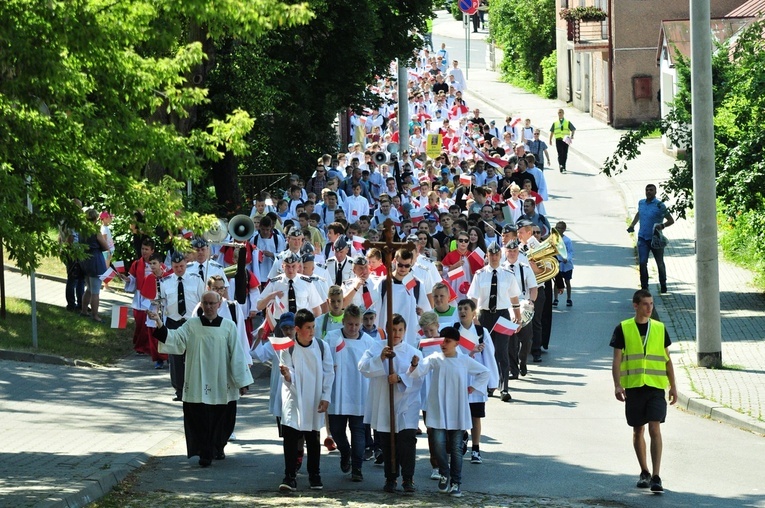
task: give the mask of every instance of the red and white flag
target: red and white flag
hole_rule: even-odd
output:
[[[507,199],[505,202],[507,205],[508,206],[514,210],[518,207],[517,206],[515,202],[511,199]]]
[[[448,278],[453,281],[462,277],[466,275],[465,274],[464,265],[448,272]]]
[[[124,273],[125,271],[125,266],[124,261],[113,261],[112,264],[114,268],[119,273]]]
[[[337,345],[335,349],[335,352],[338,353],[344,349],[346,345],[346,344],[345,340],[341,340]]]
[[[129,307],[125,306],[112,306],[112,311],[111,328],[117,328],[122,329],[126,328],[128,316]]]
[[[476,246],[476,248],[472,251],[468,257],[472,258],[475,262],[477,262],[482,266],[486,265],[485,264],[485,254],[480,247]]]
[[[513,335],[520,327],[520,325],[515,323],[508,319],[504,317],[500,317],[497,321],[491,331],[506,335]]]
[[[117,275],[116,271],[110,267],[101,275],[99,276],[100,280],[107,284]]]
[[[470,186],[472,182],[472,178],[469,174],[465,173],[463,173],[462,175],[461,173],[459,180],[461,185],[468,187]]]
[[[508,161],[497,157],[492,157],[488,155],[481,150],[475,145],[473,141],[467,138],[467,142],[475,152],[475,155],[487,163],[498,169],[502,169],[508,165]]]
[[[414,276],[410,273],[405,277],[402,281],[405,287],[408,291],[412,290],[416,285],[417,281]]]
[[[413,208],[410,212],[410,218],[414,226],[415,225],[416,225],[424,219],[424,209],[422,208]]]
[[[426,347],[435,346],[440,346],[444,341],[444,337],[437,337],[433,338],[422,338],[419,343],[419,349],[422,349]]]
[[[354,235],[352,238],[352,243],[355,250],[359,251],[363,250],[364,246],[364,242],[366,241],[363,237]]]
[[[442,280],[447,287],[449,291],[449,302],[455,301],[458,297],[458,296],[456,292],[451,285],[449,281],[442,279]]]
[[[474,333],[463,328],[460,328],[460,334],[459,345],[466,349],[467,351],[472,352],[475,348],[478,342],[478,340]]]
[[[295,344],[294,340],[289,337],[269,337],[268,339],[271,343],[275,351],[280,351],[288,349],[294,346]]]

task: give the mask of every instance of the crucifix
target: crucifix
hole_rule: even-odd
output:
[[[364,242],[364,249],[378,248],[383,255],[383,261],[387,272],[385,281],[386,287],[386,335],[388,347],[393,348],[393,337],[392,328],[393,312],[392,261],[397,249],[415,250],[416,246],[411,242],[393,242],[395,227],[393,221],[389,218],[384,223],[383,235],[384,241],[380,242],[372,242],[368,240]],[[396,424],[394,402],[394,386],[389,384],[389,411],[391,448],[391,455],[390,459],[391,469],[390,473],[395,474],[396,468],[395,428]],[[391,356],[388,360],[388,373],[392,374],[394,370],[393,360]],[[413,326],[408,322],[406,326]]]

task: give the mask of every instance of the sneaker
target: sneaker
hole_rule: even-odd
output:
[[[331,452],[337,450],[337,446],[332,437],[326,437],[324,441],[324,446]]]
[[[383,453],[381,450],[377,450],[376,452],[375,450],[375,459],[374,464],[377,465],[384,465],[384,458]]]
[[[462,497],[461,484],[457,483],[453,483],[455,484],[452,484],[449,490],[449,495],[453,497]]]
[[[668,290],[666,285],[662,285],[660,288],[660,293],[664,294],[668,292]]]
[[[279,491],[284,493],[288,493],[295,492],[297,489],[296,479],[287,477],[285,477],[282,482],[279,486]]]
[[[482,462],[482,458],[480,452],[481,451],[477,451],[473,450],[471,454],[471,463],[474,464],[481,464]]]
[[[662,492],[664,491],[660,477],[657,475],[653,475],[655,476],[651,477],[650,484],[650,488],[651,492]]]
[[[572,300],[570,299],[568,299],[566,305],[567,307],[571,307],[573,304]]]
[[[322,490],[323,488],[323,484],[320,476],[317,475],[309,478],[309,483],[311,491],[312,490]]]
[[[520,375],[522,376],[526,376],[528,372],[527,369],[527,365],[525,364],[521,364],[519,368]]]
[[[639,479],[636,485],[637,488],[646,489],[644,488],[649,488],[650,484],[651,474],[647,471],[641,471]]]
[[[446,493],[449,491],[449,487],[448,480],[445,476],[440,476],[439,480],[438,487],[439,492]]]
[[[228,439],[228,441],[236,441],[237,438],[235,433],[233,432],[232,432]]]
[[[541,355],[534,355],[533,358],[533,362],[536,363],[540,363],[542,362],[542,358]]]
[[[433,468],[431,473],[430,478],[432,480],[440,480],[441,477],[440,472],[438,468]]]
[[[363,481],[363,477],[362,470],[359,468],[354,468],[351,475],[351,481],[355,482],[359,482]]]
[[[374,452],[373,448],[369,447],[370,448],[366,448],[363,457],[363,461],[367,461],[371,460],[374,456]]]
[[[397,489],[397,484],[395,480],[386,480],[386,482],[383,488],[384,491],[390,493],[395,493]]]
[[[416,487],[415,489],[414,483],[412,479],[407,479],[403,480],[402,485],[404,492],[408,493],[412,493],[416,492]]]
[[[154,365],[154,367],[156,370],[160,370],[164,368],[164,361],[156,361]]]
[[[508,402],[512,400],[512,398],[508,391],[502,391],[501,394],[501,400],[504,402]]]
[[[558,301],[556,298],[554,301],[553,299],[552,305],[557,307],[559,302]]]
[[[340,468],[343,473],[347,473],[351,471],[351,458],[350,454],[341,454],[340,463]]]

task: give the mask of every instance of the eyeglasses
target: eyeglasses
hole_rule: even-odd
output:
[[[469,239],[458,239],[458,242],[461,243],[469,243]]]
[[[221,291],[226,289],[226,287],[225,286],[217,287],[213,286],[212,288],[211,286],[211,290],[216,291]]]
[[[406,268],[408,269],[412,267],[412,265],[410,264],[397,263],[397,267]]]
[[[533,231],[533,234],[537,235],[538,234],[542,235],[541,234],[541,231]]]

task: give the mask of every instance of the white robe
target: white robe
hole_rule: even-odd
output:
[[[365,352],[358,366],[362,374],[370,379],[364,422],[376,430],[382,432],[390,432],[390,415],[388,375],[389,360],[384,361],[379,357],[385,344],[380,340],[376,345]],[[418,378],[412,378],[407,373],[413,355],[422,358],[422,352],[403,341],[393,348],[396,355],[393,359],[394,372],[401,376],[402,382],[394,385],[394,408],[396,420],[396,432],[406,429],[416,429],[419,422],[419,413],[421,405],[420,395],[422,380]]]
[[[183,389],[183,401],[187,403],[201,403],[211,405],[219,405],[240,399],[239,388],[248,386],[254,382],[248,366],[249,356],[245,357],[237,337],[236,326],[230,320],[222,320],[219,326],[203,326],[201,318],[193,317],[177,330],[167,330],[168,334],[165,343],[159,342],[159,353],[180,355],[186,353],[185,370],[185,381]]]
[[[365,403],[368,391],[369,383],[368,379],[363,376],[359,370],[358,365],[366,351],[375,346],[378,342],[365,333],[360,332],[358,339],[346,339],[342,330],[337,330],[327,333],[325,341],[332,355],[335,371],[335,377],[332,392],[332,404],[329,410],[329,414],[363,416],[365,412]]]
[[[495,356],[495,348],[488,329],[483,328],[483,336],[482,338],[484,347],[483,351],[472,356],[472,358],[486,367],[489,371],[488,389],[497,389],[499,384],[499,375],[497,363]],[[486,402],[489,396],[484,391],[475,390],[469,397],[469,402]],[[480,344],[477,335],[476,325],[472,324],[468,333],[468,337],[476,343],[476,345]],[[469,385],[474,387],[477,382],[475,376],[470,376]],[[469,355],[472,353],[461,345],[459,347],[464,354]],[[464,333],[462,326],[456,328]]]
[[[282,424],[300,431],[320,431],[324,426],[324,413],[318,413],[319,402],[323,400],[331,403],[331,390],[334,379],[334,371],[331,354],[326,344],[323,344],[324,350],[323,356],[319,344],[319,339],[314,338],[309,346],[305,347],[296,342],[293,350],[286,349],[279,352],[279,363],[288,367],[292,381],[288,382],[282,377],[281,383],[282,407]]]
[[[401,315],[405,319],[406,325],[405,343],[406,342],[416,349],[419,343],[419,337],[418,333],[419,329],[418,323],[419,319],[416,310],[419,306],[424,312],[432,310],[427,296],[425,286],[421,281],[420,286],[419,299],[415,301],[414,292],[414,288],[409,292],[403,284],[392,283],[393,290],[392,294],[393,308],[393,312]],[[382,297],[377,316],[377,327],[387,332],[386,326],[387,322],[387,293]],[[381,285],[387,283],[383,278]]]
[[[472,386],[477,391],[485,390],[489,380],[489,373],[487,368],[467,355],[459,354],[455,357],[445,357],[443,353],[435,353],[425,358],[410,375],[414,377],[423,377],[432,371],[431,385],[426,405],[427,417],[427,426],[431,428],[450,430],[468,430],[472,428],[472,422],[469,405],[468,394],[468,386]],[[469,385],[469,378],[472,374],[475,385]]]
[[[271,362],[270,384],[269,397],[269,412],[276,417],[281,417],[281,406],[282,402],[281,391],[281,374],[279,366],[278,355],[274,350],[270,341],[259,341],[255,348],[251,350],[250,354],[253,359],[260,363],[264,363]]]

